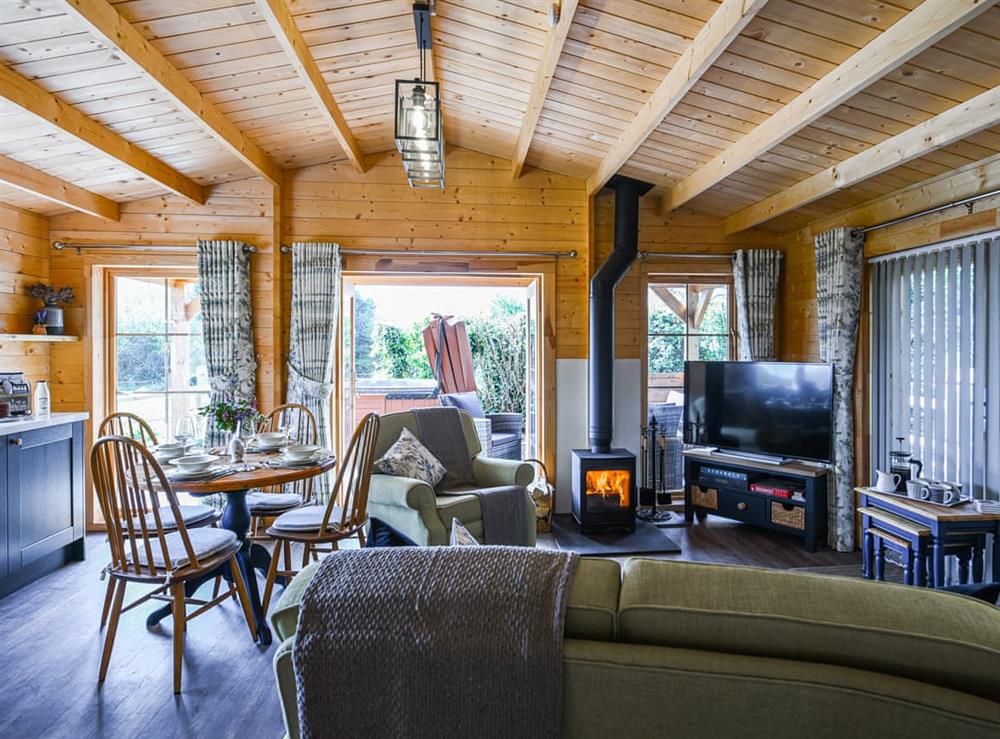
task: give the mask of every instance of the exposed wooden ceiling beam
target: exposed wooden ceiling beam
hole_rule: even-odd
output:
[[[863,181],[1000,123],[1000,86],[979,95],[800,182],[727,217],[724,221],[724,229],[727,234],[737,233]]]
[[[559,19],[555,27],[548,34],[535,74],[525,114],[522,120],[512,156],[512,175],[515,179],[519,177],[532,142],[542,109],[545,103],[549,88],[578,5],[578,0],[562,0]]]
[[[340,146],[357,171],[361,173],[365,173],[364,156],[353,135],[338,105],[332,95],[284,0],[257,0],[257,5],[272,31],[313,100],[332,126],[334,134]]]
[[[667,191],[663,199],[664,211],[673,210],[712,187],[855,95],[939,40],[968,22],[992,6],[996,0],[925,0],[925,1],[734,144]]]
[[[136,171],[169,190],[200,204],[205,202],[205,194],[202,187],[161,161],[27,79],[0,64],[0,96]]]
[[[179,71],[105,0],[65,0],[64,5],[71,15],[79,19],[91,33],[99,38],[128,62],[145,74],[173,103],[199,120],[207,131],[248,166],[273,184],[279,184],[282,179],[282,171],[256,144],[249,139],[200,93],[194,85]]]
[[[764,5],[767,0],[724,0],[712,15],[619,137],[600,164],[588,178],[587,187],[589,195],[599,191],[615,173],[619,170],[712,65]]]
[[[0,181],[10,186],[84,213],[116,221],[120,219],[119,203],[84,189],[13,159],[0,155]]]

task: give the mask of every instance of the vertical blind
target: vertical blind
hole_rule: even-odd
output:
[[[924,464],[923,477],[959,482],[975,498],[1000,499],[1000,231],[959,242],[949,242],[871,260],[873,389],[872,398],[872,469],[888,470],[890,449],[896,449],[897,438]]]

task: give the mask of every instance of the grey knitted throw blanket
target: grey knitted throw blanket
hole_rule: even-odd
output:
[[[304,594],[293,653],[300,730],[303,739],[369,737],[436,739],[443,737],[484,737],[528,739],[554,739],[560,735],[563,628],[570,581],[578,557],[571,553],[521,548],[481,547],[377,548],[337,552],[325,559]]]

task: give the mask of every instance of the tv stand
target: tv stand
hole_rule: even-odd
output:
[[[690,523],[696,516],[701,520],[708,514],[721,516],[801,537],[809,551],[814,551],[825,541],[827,526],[827,477],[825,468],[790,461],[779,466],[772,462],[701,449],[683,451],[685,471],[685,520]],[[777,494],[751,490],[752,485],[763,485],[795,491],[795,497],[785,498]]]

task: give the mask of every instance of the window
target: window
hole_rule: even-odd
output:
[[[730,360],[730,286],[721,282],[649,282],[647,298],[647,401],[650,415],[657,404],[683,404],[684,362],[688,360]]]
[[[160,439],[172,437],[180,419],[196,413],[198,408],[208,402],[209,383],[204,351],[198,280],[194,271],[169,270],[160,271],[134,271],[109,273],[110,318],[108,355],[109,361],[109,384],[108,403],[112,411],[131,412],[147,420]]]
[[[959,482],[972,496],[1000,499],[1000,341],[1000,235],[992,234],[969,241],[947,244],[876,258],[872,270],[872,469],[888,470],[889,452],[897,447],[897,439],[923,463],[923,477]]]

